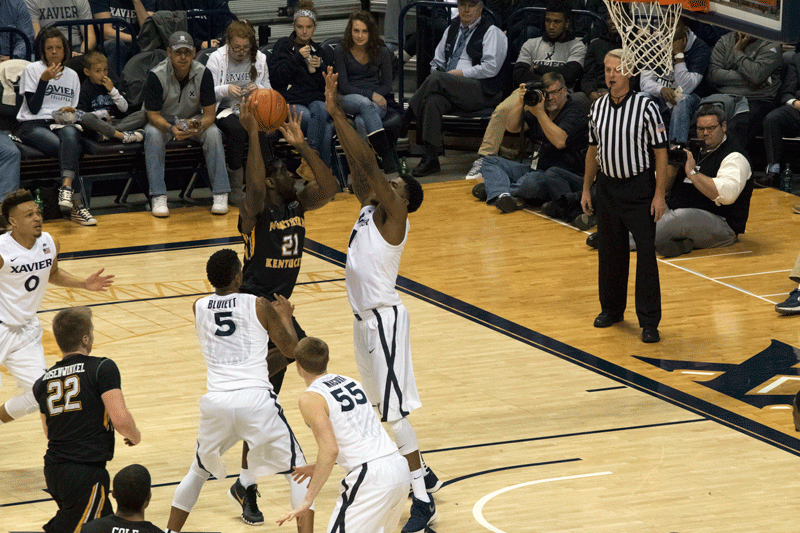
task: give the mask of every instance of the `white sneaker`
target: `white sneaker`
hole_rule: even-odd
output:
[[[479,157],[473,164],[471,169],[465,177],[466,180],[475,179],[481,179],[483,178],[481,170],[482,166],[483,157]]]
[[[161,218],[169,216],[169,210],[167,204],[167,197],[168,196],[164,195],[151,196],[151,214],[156,217],[160,217]]]
[[[72,221],[84,226],[93,226],[97,225],[97,221],[90,213],[86,207],[82,206],[73,206],[71,211],[71,215],[70,217]]]
[[[212,214],[218,214],[220,215],[228,213],[228,193],[223,193],[221,194],[213,194],[213,204],[211,210]]]

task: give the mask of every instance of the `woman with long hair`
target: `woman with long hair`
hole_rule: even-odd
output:
[[[355,117],[356,131],[368,140],[382,161],[383,170],[387,173],[397,171],[397,157],[393,145],[389,140],[383,127],[382,119],[387,115],[388,107],[393,100],[391,92],[393,79],[392,73],[391,54],[380,38],[376,22],[368,11],[356,11],[350,15],[344,36],[335,52],[336,70],[338,74],[338,89],[342,96],[341,101],[342,108],[346,113]]]
[[[268,62],[274,86],[284,97],[289,105],[294,106],[297,112],[302,112],[301,125],[310,146],[316,150],[325,164],[331,169],[333,146],[333,127],[325,107],[323,71],[334,64],[333,53],[327,48],[323,48],[313,40],[317,25],[317,13],[311,0],[301,0],[295,7],[293,18],[293,32],[289,36],[281,38],[275,44]]]
[[[231,190],[228,196],[229,204],[238,206],[243,198],[244,168],[244,149],[247,139],[247,132],[239,122],[238,113],[239,106],[249,94],[258,89],[271,88],[265,53],[258,50],[253,26],[248,21],[233,21],[227,28],[225,34],[225,45],[212,53],[209,57],[206,67],[211,73],[214,81],[217,104],[217,126],[223,133],[226,139],[226,160]]]
[[[74,114],[79,103],[80,81],[76,72],[65,65],[65,61],[72,56],[67,40],[58,28],[53,26],[43,29],[39,37],[39,54],[42,59],[27,65],[20,78],[20,91],[24,97],[16,119],[20,123],[17,135],[24,143],[59,161],[62,184],[57,195],[60,208],[71,209],[71,219],[80,225],[96,225],[96,221],[73,193],[73,180],[77,177],[82,150],[81,133],[73,124],[67,124],[62,127],[51,128],[56,122],[53,114],[62,111]],[[85,198],[84,202],[88,205],[90,198]]]

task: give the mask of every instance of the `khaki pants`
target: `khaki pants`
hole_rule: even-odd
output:
[[[796,283],[800,283],[800,256],[799,254],[794,266],[790,274],[790,279]]]
[[[482,156],[486,156],[497,155],[505,134],[506,128],[506,122],[512,108],[518,103],[520,90],[516,89],[511,95],[500,103],[495,109],[492,115],[478,152]]]

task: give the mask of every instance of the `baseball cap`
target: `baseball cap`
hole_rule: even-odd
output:
[[[169,47],[174,51],[178,50],[182,48],[194,49],[194,42],[191,36],[187,32],[183,31],[177,31],[170,36],[169,41]]]

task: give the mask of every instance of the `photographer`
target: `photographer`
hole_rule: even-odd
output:
[[[534,149],[532,161],[528,164],[516,163],[497,156],[485,157],[482,166],[483,182],[473,187],[473,195],[482,200],[492,203],[505,214],[522,208],[526,199],[535,199],[545,202],[582,189],[583,158],[587,144],[588,107],[584,100],[575,100],[570,97],[565,85],[564,77],[560,73],[550,72],[543,75],[541,84],[520,84],[518,100],[509,113],[506,124],[508,131],[516,133],[526,129]]]
[[[668,209],[657,223],[655,243],[656,251],[665,257],[673,257],[690,252],[693,248],[709,248],[733,245],[738,235],[745,231],[753,185],[749,160],[726,135],[727,126],[722,108],[709,104],[700,107],[697,116],[697,137],[705,143],[696,155],[685,149],[685,161],[681,167],[673,165],[675,154],[670,154],[670,168],[677,178],[667,202]]]

